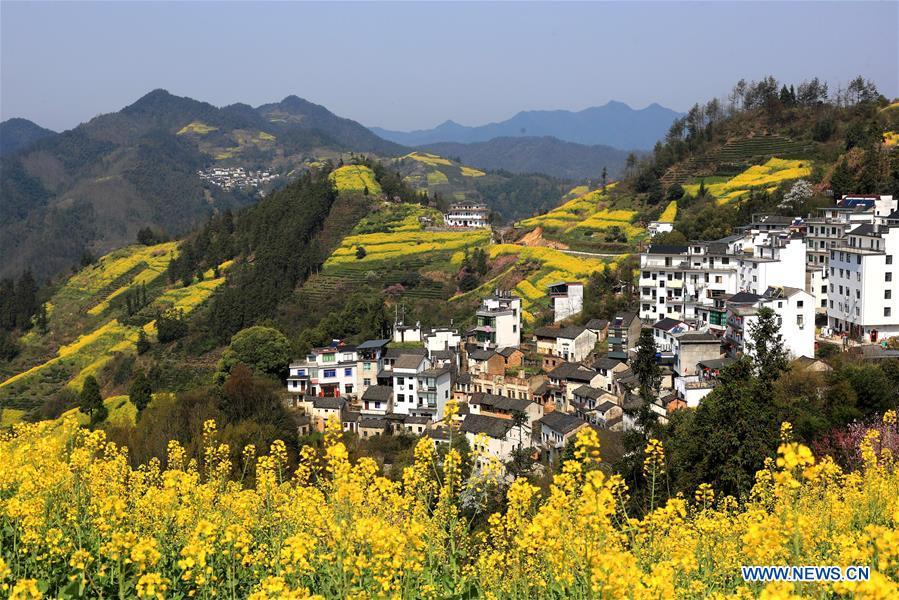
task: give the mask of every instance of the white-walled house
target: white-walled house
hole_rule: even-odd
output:
[[[549,285],[549,296],[552,302],[553,314],[553,321],[558,322],[580,313],[583,311],[584,291],[584,287],[583,283],[577,282],[557,282]]]
[[[828,325],[835,332],[846,332],[849,336],[868,342],[873,342],[899,335],[899,242],[899,226],[864,224],[855,227],[848,233],[842,245],[830,250],[828,281]]]
[[[814,297],[803,289],[784,287],[770,287],[761,295],[745,292],[738,293],[728,300],[728,327],[724,341],[730,346],[731,354],[745,354],[751,356],[753,343],[752,330],[756,323],[759,309],[765,307],[770,309],[775,313],[779,327],[779,331],[788,354],[793,358],[814,356],[815,329],[814,320],[815,316]]]
[[[451,368],[433,368],[428,357],[418,353],[401,353],[391,361],[379,375],[379,379],[386,380],[393,389],[393,412],[397,414],[419,416],[427,416],[435,420],[442,419],[446,403],[450,398],[452,383]]]
[[[358,359],[357,348],[335,341],[332,346],[312,349],[303,361],[295,361],[290,364],[287,381],[287,392],[293,396],[302,395],[326,397],[353,396],[357,393],[356,382]]]
[[[534,333],[538,353],[544,355],[550,355],[559,357],[565,361],[579,362],[585,359],[593,350],[598,339],[594,332],[582,326],[569,326],[560,328],[556,327],[541,327],[536,329]]]
[[[774,235],[773,233],[768,235],[764,243],[755,246],[753,256],[739,257],[738,290],[761,294],[771,286],[781,286],[806,289],[806,246],[804,238],[797,235]]]
[[[483,204],[466,202],[453,204],[444,216],[444,222],[447,227],[458,227],[462,228],[481,227],[489,227],[489,208]]]
[[[495,294],[483,299],[481,305],[476,312],[477,325],[471,333],[478,342],[494,348],[516,347],[520,345],[521,339],[521,299],[507,292],[497,290]]]
[[[506,463],[511,459],[516,449],[532,447],[532,436],[519,427],[510,419],[501,418],[480,414],[468,414],[462,422],[461,431],[465,436],[471,447],[472,451],[491,456],[501,463]],[[478,469],[484,468],[487,464],[485,459],[477,458],[474,465]]]

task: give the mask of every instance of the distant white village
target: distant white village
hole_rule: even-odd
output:
[[[216,186],[229,191],[234,189],[249,188],[260,189],[267,184],[272,182],[279,177],[277,174],[266,171],[248,171],[241,167],[213,167],[196,172],[202,180]]]

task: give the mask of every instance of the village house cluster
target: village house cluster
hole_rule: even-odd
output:
[[[225,190],[248,188],[259,189],[278,178],[277,174],[262,170],[248,171],[241,167],[213,167],[196,172],[202,180]]]
[[[339,417],[344,429],[365,437],[403,433],[426,436],[441,444],[449,440],[445,412],[448,402],[458,403],[457,428],[473,447],[505,464],[520,450],[554,462],[574,435],[585,427],[621,432],[638,426],[633,416],[642,405],[638,379],[631,367],[643,329],[651,330],[663,377],[658,395],[649,406],[664,422],[673,410],[696,406],[715,388],[720,370],[741,355],[753,355],[753,331],[761,308],[771,308],[788,354],[799,368],[828,369],[815,358],[816,335],[842,334],[868,344],[899,333],[899,288],[893,296],[893,260],[899,253],[899,205],[889,196],[845,197],[812,219],[759,215],[725,239],[678,246],[651,244],[641,255],[634,311],[614,315],[610,320],[591,319],[582,325],[571,324],[583,310],[585,288],[581,282],[558,282],[547,285],[546,294],[553,311],[553,324],[522,332],[522,299],[500,290],[482,300],[467,331],[451,326],[426,329],[397,318],[391,339],[369,340],[355,346],[338,340],[290,364],[287,385],[288,403],[302,414],[303,431],[323,430],[326,420]]]

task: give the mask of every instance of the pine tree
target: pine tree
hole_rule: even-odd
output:
[[[149,404],[152,398],[152,390],[151,385],[143,370],[138,370],[133,382],[129,389],[129,400],[137,409],[140,414]]]
[[[139,331],[138,338],[136,342],[136,349],[138,354],[141,355],[147,352],[150,348],[150,342],[148,336],[142,327]]]
[[[103,402],[98,382],[94,376],[88,375],[83,384],[80,396],[79,410],[83,413],[91,417],[92,422],[94,422],[95,414],[101,411],[103,407]]]
[[[780,330],[776,313],[768,307],[761,307],[758,312],[756,322],[750,324],[749,328],[751,341],[748,345],[753,358],[753,365],[760,382],[769,384],[778,378],[788,368],[788,356]]]

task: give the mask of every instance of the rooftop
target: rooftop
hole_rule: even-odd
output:
[[[393,395],[393,388],[389,386],[371,385],[364,391],[362,398],[365,401],[389,401]]]
[[[557,379],[562,379],[582,382],[587,383],[593,379],[597,374],[597,372],[578,363],[564,362],[549,372],[550,378]]]
[[[575,339],[588,329],[582,326],[568,326],[566,327],[540,327],[535,330],[535,336],[538,337],[554,339]]]
[[[547,413],[538,421],[547,427],[563,435],[567,434],[577,429],[587,422],[574,415],[563,413],[559,411],[555,411]]]
[[[481,392],[474,392],[471,396],[470,404],[478,404],[484,407],[488,407],[500,411],[506,411],[513,412],[517,411],[524,412],[532,403],[530,400],[509,398],[509,397]]]
[[[483,433],[496,439],[503,439],[514,425],[511,419],[491,417],[491,416],[476,414],[469,414],[464,419],[461,429],[463,433],[471,433],[476,435]]]

